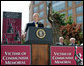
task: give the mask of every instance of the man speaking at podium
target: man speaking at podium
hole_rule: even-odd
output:
[[[42,23],[38,22],[39,18],[39,14],[38,13],[34,13],[33,16],[33,20],[35,20],[31,23],[29,23],[26,25],[25,34],[26,36],[26,33],[29,27],[44,27],[44,25]]]

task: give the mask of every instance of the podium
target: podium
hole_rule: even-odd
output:
[[[25,42],[31,44],[52,44],[52,29],[46,28],[39,28],[33,27],[29,27],[29,30],[28,28],[26,37]],[[40,36],[40,34],[41,34],[41,35]]]
[[[31,44],[32,49],[31,50],[32,53],[31,54],[32,58],[31,61],[32,59],[31,64],[34,65],[49,65],[50,60],[49,59],[49,45],[53,43],[52,33],[52,29],[48,28],[42,28],[38,27],[40,28],[33,27],[29,27],[27,31],[25,42],[27,44]]]

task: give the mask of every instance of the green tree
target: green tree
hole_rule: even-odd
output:
[[[69,16],[67,20],[65,21],[66,25],[68,24],[72,24],[73,23],[73,19],[72,16]]]
[[[52,27],[54,34],[53,32],[54,37],[53,35],[54,40],[56,40],[61,36],[60,34],[60,32],[65,39],[65,41],[68,45],[70,43],[69,39],[73,37],[76,38],[76,43],[79,44],[83,42],[83,33],[81,29],[81,24],[76,24],[78,23],[74,22],[72,16],[69,16],[68,19],[65,19],[66,14],[62,14],[53,10],[52,11],[50,10],[51,6],[50,8],[51,4],[50,2],[48,8],[49,8],[48,13],[48,19],[52,26]],[[54,26],[54,30],[53,28]],[[59,30],[60,30],[60,31],[59,32]],[[55,41],[55,42],[56,42],[57,41]]]

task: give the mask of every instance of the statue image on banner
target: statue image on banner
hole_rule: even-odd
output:
[[[4,34],[3,40],[5,40],[5,36]]]
[[[4,44],[8,44],[8,41],[6,37],[5,38],[5,34],[3,38]]]
[[[75,53],[74,58],[76,62],[77,65],[83,65],[83,59],[81,59],[81,53],[76,54],[77,52],[76,53],[77,46],[75,46]]]
[[[19,31],[15,30],[16,34],[15,38],[14,36],[15,41],[20,41]]]
[[[53,34],[53,44],[57,44],[55,43],[59,42],[59,37],[61,37],[62,36],[60,30],[61,23],[59,22],[58,17],[59,15],[55,13],[55,14],[52,15],[50,12],[51,7],[51,3],[49,3],[48,8],[49,8],[48,11],[48,19],[52,26]]]
[[[8,28],[7,33],[13,33],[13,28],[11,22],[10,25],[8,20]]]

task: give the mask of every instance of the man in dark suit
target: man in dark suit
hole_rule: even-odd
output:
[[[59,43],[56,43],[57,46],[65,46],[66,44],[64,42],[64,38],[63,37],[59,37]]]
[[[72,42],[68,45],[73,46],[77,46],[77,44],[75,44],[75,38],[70,38],[70,42]]]
[[[38,13],[34,13],[33,18],[34,21],[32,23],[28,23],[26,26],[25,33],[26,36],[26,33],[29,27],[44,27],[44,25],[40,22],[38,22],[39,18],[39,14]]]
[[[28,23],[26,27],[25,32],[27,32],[29,26],[30,27],[44,27],[44,25],[42,23],[38,22],[35,23],[35,22],[31,23]]]

